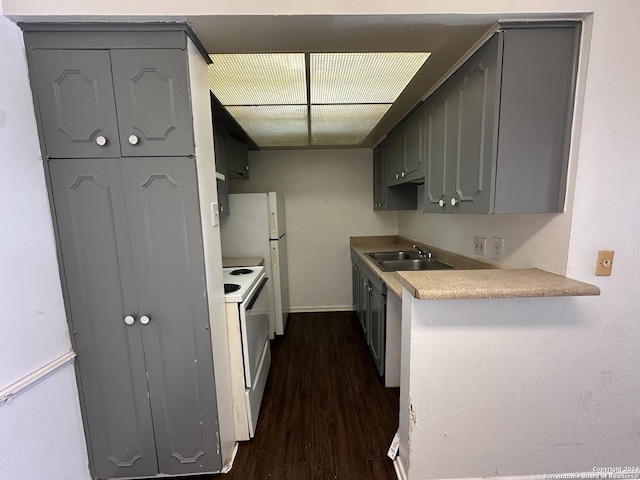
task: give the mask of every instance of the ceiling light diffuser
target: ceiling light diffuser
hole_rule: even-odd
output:
[[[308,118],[306,105],[281,105],[279,106],[231,106],[225,107],[251,137],[258,146],[265,147],[308,146]]]
[[[208,70],[209,86],[222,105],[258,105],[307,104],[305,54],[215,54],[209,55],[213,63]]]
[[[361,143],[389,109],[392,104],[362,104],[358,105],[311,105],[311,145],[356,145]]]
[[[368,103],[393,103],[427,59],[431,53],[425,52],[377,52],[375,53],[323,53],[310,55],[311,89],[310,104],[345,104]]]

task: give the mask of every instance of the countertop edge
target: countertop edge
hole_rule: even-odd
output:
[[[597,286],[536,268],[516,269],[498,268],[486,264],[488,268],[480,268],[475,264],[484,265],[472,259],[468,259],[475,267],[471,269],[465,269],[462,265],[456,270],[397,272],[382,272],[366,254],[375,251],[390,251],[408,248],[405,239],[399,236],[395,243],[387,243],[391,237],[383,237],[385,243],[376,243],[373,236],[371,243],[360,241],[350,244],[351,251],[355,252],[359,257],[387,286],[387,290],[402,299],[402,289],[406,288],[413,297],[420,300],[469,299],[561,297],[574,296],[600,296],[600,290]],[[464,263],[467,258],[455,254],[447,260],[461,258]],[[452,262],[447,262],[456,267]]]

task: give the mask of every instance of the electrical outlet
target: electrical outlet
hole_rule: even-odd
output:
[[[477,255],[485,257],[486,245],[486,239],[487,238],[475,236],[477,237],[474,237],[474,253]]]
[[[598,256],[596,270],[596,276],[610,276],[612,271],[613,261],[614,255],[614,251],[610,250],[598,250]]]
[[[492,258],[496,260],[503,261],[504,242],[504,238],[498,237],[493,237],[491,246],[492,252]]]

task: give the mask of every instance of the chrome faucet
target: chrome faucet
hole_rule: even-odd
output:
[[[432,253],[430,252],[426,252],[416,245],[414,243],[413,248],[415,250],[416,250],[420,258],[421,257],[430,260],[432,259]]]

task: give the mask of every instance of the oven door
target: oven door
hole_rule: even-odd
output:
[[[240,304],[240,324],[241,332],[245,382],[246,388],[251,388],[257,379],[258,371],[260,365],[265,351],[265,346],[269,341],[269,301],[266,290],[264,288],[269,278],[264,277],[249,295],[246,301]]]

